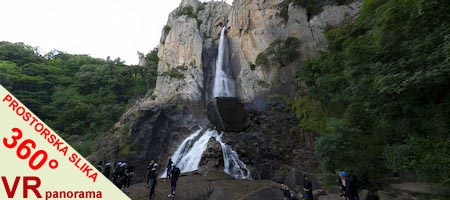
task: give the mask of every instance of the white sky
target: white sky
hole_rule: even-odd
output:
[[[44,53],[54,49],[73,54],[88,54],[94,57],[103,58],[109,56],[113,59],[119,57],[128,64],[138,64],[137,51],[146,53],[158,45],[163,27],[166,23],[169,13],[177,7],[182,0],[0,0],[0,41],[21,42],[37,47]],[[226,0],[230,5],[233,0]]]

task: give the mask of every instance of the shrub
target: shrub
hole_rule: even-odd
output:
[[[264,65],[268,64],[269,60],[266,53],[264,52],[262,52],[258,54],[256,58],[255,63],[258,66]]]
[[[168,76],[173,78],[182,79],[184,78],[184,74],[179,71],[176,69],[173,68],[161,74],[163,76]]]
[[[163,29],[165,35],[166,35],[170,32],[171,28],[171,26],[167,25],[165,25]]]
[[[203,20],[197,18],[197,25],[199,29],[200,27],[203,22]]]
[[[194,8],[190,5],[188,5],[184,7],[179,10],[176,15],[178,17],[184,15],[194,18],[197,18],[196,13],[194,13]]]
[[[271,61],[279,63],[281,67],[285,66],[285,65],[290,63],[296,59],[299,55],[297,48],[299,44],[299,40],[297,38],[293,37],[288,37],[285,41],[278,39],[272,42],[267,49],[259,54],[258,55],[255,62],[257,66],[268,64],[270,59]]]

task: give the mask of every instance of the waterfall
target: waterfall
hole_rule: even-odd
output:
[[[171,158],[175,165],[179,168],[181,172],[189,172],[197,170],[199,168],[199,164],[201,160],[203,153],[206,150],[209,139],[214,135],[212,134],[218,134],[214,131],[209,131],[211,130],[204,131],[203,135],[200,138],[199,135],[202,131],[201,129],[196,131],[185,139],[177,149]],[[166,177],[166,171],[162,174],[162,178]]]
[[[250,171],[249,171],[244,162],[242,162],[236,152],[230,146],[223,142],[221,138],[223,134],[219,135],[216,130],[208,130],[204,131],[203,135],[199,136],[202,130],[198,130],[193,133],[184,140],[180,145],[172,156],[172,160],[177,167],[179,167],[182,173],[187,172],[198,170],[199,166],[203,153],[207,148],[208,143],[210,138],[214,137],[216,141],[220,143],[222,150],[224,162],[224,172],[228,174],[236,179],[251,179]],[[166,178],[166,170],[161,176],[161,178]]]
[[[213,97],[233,97],[235,96],[234,85],[230,82],[227,74],[224,70],[224,59],[226,43],[225,33],[226,27],[223,27],[221,32],[219,44],[218,49],[218,55],[216,63],[215,75],[213,91]]]
[[[220,143],[222,149],[224,164],[224,172],[237,179],[251,179],[251,174],[244,162],[240,161],[238,154],[227,144],[222,141],[223,132],[220,136],[216,130],[205,130],[207,131],[198,130],[193,133],[184,140],[177,149],[171,158],[175,165],[180,168],[181,172],[189,172],[197,170],[204,152],[207,148],[208,143],[211,138],[214,137],[216,141]],[[213,97],[235,97],[235,92],[234,83],[232,79],[230,79],[224,69],[224,62],[226,43],[225,33],[226,27],[223,27],[221,32],[218,50],[218,55],[216,65],[214,82],[213,93]],[[162,174],[162,178],[166,177],[166,171]],[[203,135],[199,135],[203,132]]]
[[[251,175],[249,170],[246,166],[244,162],[240,160],[238,155],[236,151],[235,151],[227,144],[222,141],[222,137],[223,133],[221,135],[217,135],[216,133],[215,137],[216,141],[220,143],[222,150],[224,162],[224,172],[232,176],[236,179],[251,179]]]

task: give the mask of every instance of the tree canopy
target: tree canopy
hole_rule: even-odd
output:
[[[386,173],[393,175],[405,173],[413,174],[423,180],[450,183],[450,85],[450,2],[445,0],[368,0],[363,2],[358,18],[328,31],[326,35],[329,42],[329,49],[319,57],[308,61],[298,73],[300,78],[308,86],[302,92],[303,98],[293,104],[301,125],[307,130],[319,132],[321,136],[317,144],[317,150],[323,168],[328,171],[343,169],[351,171],[356,175],[370,181]]]
[[[39,117],[84,155],[89,155],[90,147],[94,140],[110,129],[124,111],[127,105],[139,97],[145,95],[154,88],[156,80],[156,72],[158,61],[156,48],[144,56],[145,62],[144,66],[132,65],[126,65],[118,58],[114,60],[93,58],[87,55],[72,55],[56,50],[50,52],[43,56],[38,53],[35,48],[21,43],[0,42],[0,83],[6,88]]]

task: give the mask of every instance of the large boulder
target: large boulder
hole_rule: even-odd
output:
[[[217,130],[221,131],[225,131],[238,132],[245,130],[245,114],[244,105],[240,102],[238,98],[232,97],[216,97],[209,102],[207,108],[207,115],[210,122],[215,126]]]
[[[394,189],[400,191],[409,193],[420,194],[441,195],[445,195],[450,196],[450,188],[434,183],[418,182],[407,182],[405,183],[391,184],[390,186]]]

